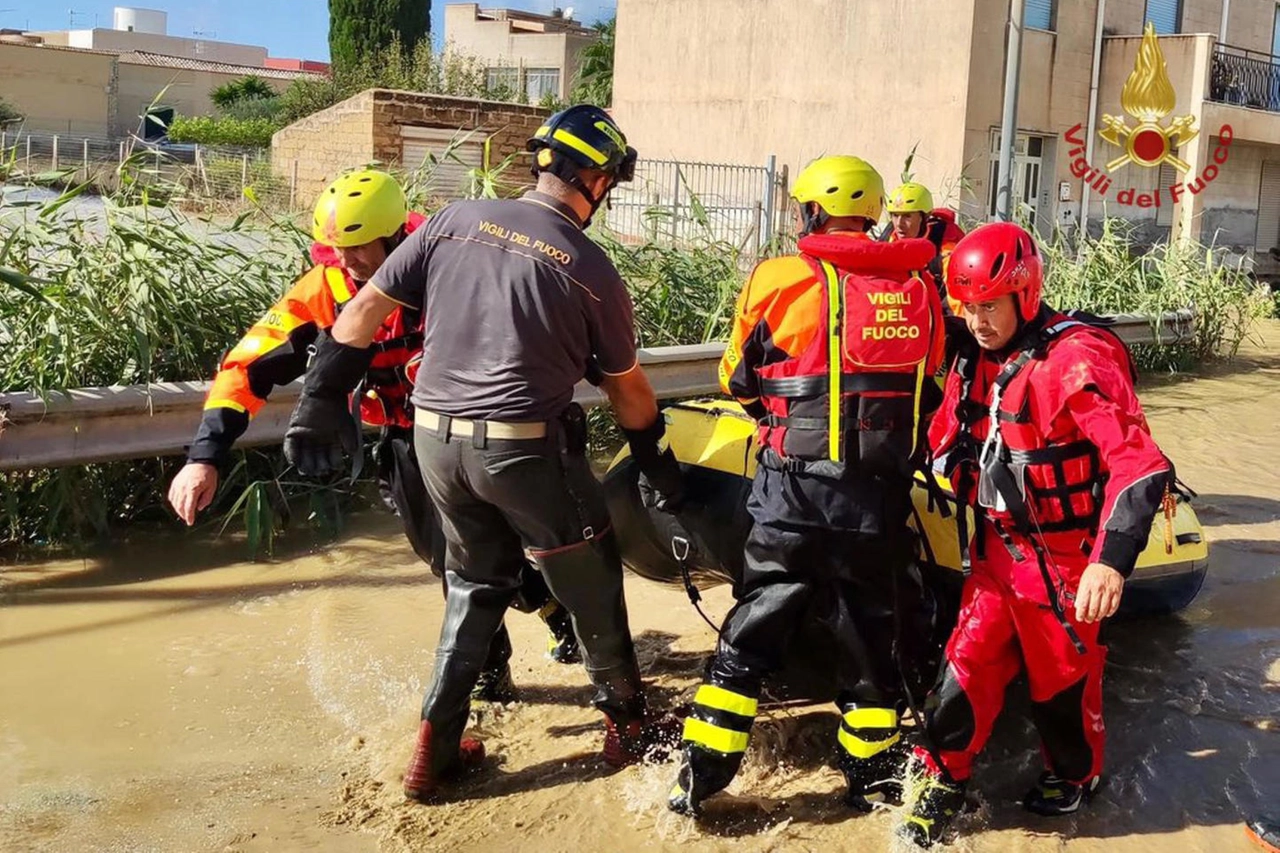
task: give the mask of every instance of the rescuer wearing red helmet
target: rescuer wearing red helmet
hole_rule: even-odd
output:
[[[1148,538],[1155,513],[1170,506],[1175,473],[1150,433],[1134,389],[1134,368],[1124,344],[1104,329],[1056,311],[1041,302],[1044,266],[1033,238],[1015,223],[994,223],[977,228],[956,245],[945,276],[949,295],[962,304],[964,319],[978,346],[959,357],[948,374],[943,404],[928,430],[935,471],[949,476],[959,499],[973,508],[975,523],[970,553],[973,569],[965,581],[958,623],[946,647],[945,664],[926,711],[925,739],[913,756],[925,775],[899,832],[924,847],[935,842],[962,806],[973,759],[983,748],[1002,705],[1006,686],[1025,666],[1032,700],[1031,716],[1041,738],[1046,770],[1022,802],[1029,811],[1048,816],[1074,813],[1099,786],[1103,762],[1102,674],[1106,651],[1097,638],[1102,620],[1117,612],[1124,584]]]

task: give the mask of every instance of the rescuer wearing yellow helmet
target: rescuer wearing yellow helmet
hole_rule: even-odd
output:
[[[409,211],[403,189],[391,175],[371,168],[343,173],[320,193],[313,213],[311,259],[314,264],[224,357],[207,397],[201,423],[188,452],[188,460],[170,485],[169,502],[189,526],[217,493],[220,467],[228,461],[231,449],[274,388],[295,381],[307,369],[308,351],[321,331],[332,326],[339,311],[376,272],[394,248],[426,221],[421,215]],[[408,397],[422,352],[421,312],[405,308],[392,313],[377,332],[378,351],[366,375],[359,401],[361,420],[382,430],[374,455],[382,499],[400,518],[413,549],[438,574],[442,574],[444,540],[416,461],[411,438],[413,412]],[[551,631],[550,655],[560,662],[575,662],[579,655],[568,613],[559,607],[536,571],[527,570],[516,607],[541,612]],[[512,651],[505,627],[496,635],[477,689],[478,698],[506,701],[514,697],[508,661]]]
[[[921,397],[943,356],[943,313],[934,287],[915,275],[936,253],[928,240],[914,238],[879,243],[869,236],[885,205],[882,177],[868,162],[853,156],[830,156],[814,161],[797,176],[791,195],[799,207],[799,254],[762,261],[738,299],[731,339],[720,366],[721,386],[758,420],[760,454],[747,509],[755,522],[746,542],[743,577],[736,606],[726,617],[716,654],[684,727],[683,762],[668,801],[671,810],[697,816],[705,799],[730,784],[745,754],[764,679],[784,664],[789,643],[805,622],[829,625],[837,647],[830,664],[842,720],[836,735],[840,764],[849,785],[844,802],[863,811],[894,793],[892,781],[905,756],[899,733],[900,680],[893,650],[895,631],[894,612],[909,623],[923,611],[919,579],[907,575],[914,545],[908,527],[913,456],[920,450]]]

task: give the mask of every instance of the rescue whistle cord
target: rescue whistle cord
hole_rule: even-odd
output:
[[[688,560],[691,545],[689,540],[683,536],[675,535],[670,542],[673,556],[679,565],[684,586],[687,595],[699,615],[718,636],[722,633],[722,626],[717,626],[706,614],[700,606],[701,594],[692,581]]]

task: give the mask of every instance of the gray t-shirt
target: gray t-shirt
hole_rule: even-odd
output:
[[[624,374],[635,367],[637,355],[632,303],[620,276],[602,249],[582,233],[572,209],[544,194],[532,192],[518,200],[459,201],[449,205],[430,218],[393,252],[370,282],[391,299],[424,312],[424,353],[412,396],[415,407],[460,418],[521,422],[552,420],[571,402],[574,386],[584,377],[592,358],[605,374]]]

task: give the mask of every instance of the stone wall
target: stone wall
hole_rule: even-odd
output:
[[[291,179],[295,161],[297,165],[297,197],[303,207],[340,173],[374,161],[372,115],[373,91],[369,90],[298,121],[274,134],[272,142],[272,162],[274,171],[286,180]]]
[[[453,130],[478,131],[474,138],[489,140],[489,164],[494,167],[514,152],[519,155],[510,172],[527,173],[528,155],[524,153],[524,144],[548,115],[547,111],[534,107],[516,104],[388,90],[373,90],[373,146],[376,158],[383,162],[399,162],[401,149],[401,128],[405,126],[439,128]]]
[[[273,136],[272,164],[277,174],[289,178],[294,160],[298,160],[298,199],[312,199],[326,184],[343,171],[374,162],[390,165],[401,165],[403,126],[478,132],[474,138],[489,141],[489,164],[495,167],[514,152],[519,156],[504,176],[507,183],[525,184],[528,174],[528,155],[524,153],[524,144],[547,116],[547,111],[522,105],[373,88],[285,128]]]

